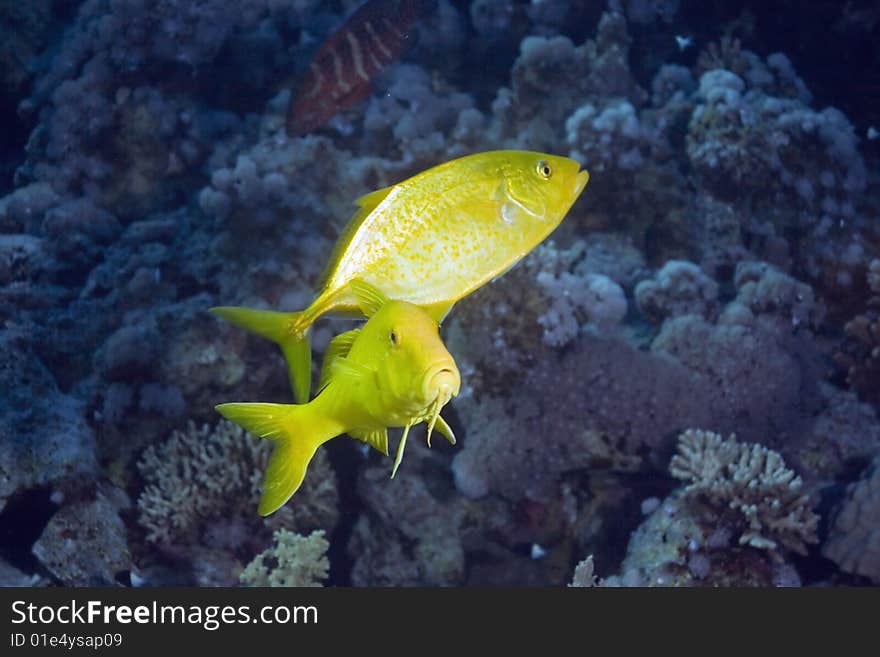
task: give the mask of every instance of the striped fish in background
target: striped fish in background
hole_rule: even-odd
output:
[[[308,69],[293,90],[287,116],[287,134],[292,137],[303,135],[321,127],[339,112],[368,97],[372,90],[371,81],[379,72],[405,52],[412,43],[410,31],[416,22],[434,8],[436,0],[368,0],[353,13],[347,21],[324,41],[311,61]]]

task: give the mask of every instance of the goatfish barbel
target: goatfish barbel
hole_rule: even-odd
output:
[[[454,445],[454,433],[440,416],[441,409],[460,390],[460,374],[454,360],[439,337],[438,325],[425,311],[407,302],[387,300],[377,289],[359,281],[353,281],[352,291],[368,320],[364,326],[336,336],[328,347],[322,371],[321,390],[308,404],[234,403],[219,404],[216,408],[223,416],[249,431],[274,442],[274,448],[266,469],[259,513],[265,516],[277,510],[294,494],[303,481],[308,464],[321,444],[344,432],[388,455],[388,427],[405,427],[398,447],[392,477],[400,464],[410,427],[421,422],[428,422],[428,444],[434,426]]]
[[[311,385],[311,359],[308,332],[312,323],[325,313],[358,314],[360,309],[350,283],[358,279],[380,290],[389,298],[407,301],[421,307],[439,323],[458,300],[511,268],[554,230],[587,184],[590,175],[573,159],[535,152],[509,150],[484,152],[456,159],[432,168],[399,183],[365,195],[356,201],[359,208],[338,240],[316,299],[304,311],[289,313],[234,307],[215,307],[212,312],[237,325],[277,342],[282,347],[297,402],[308,401]]]

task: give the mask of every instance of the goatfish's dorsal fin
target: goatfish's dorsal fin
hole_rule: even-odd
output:
[[[360,279],[356,279],[349,282],[349,288],[356,298],[359,307],[364,315],[368,318],[372,317],[378,310],[388,302],[388,300],[383,293],[374,286]]]
[[[358,328],[343,333],[336,336],[332,339],[326,348],[320,376],[319,387],[319,392],[325,388],[330,380],[334,361],[339,358],[345,358],[348,354],[354,341],[362,330]]]

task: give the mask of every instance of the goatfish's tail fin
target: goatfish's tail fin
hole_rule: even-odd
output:
[[[302,329],[297,326],[302,313],[294,312],[280,312],[240,307],[221,306],[209,309],[212,313],[240,327],[274,341],[280,346],[287,362],[289,378],[294,391],[295,400],[299,405],[309,402],[311,387],[311,349],[308,328]]]
[[[262,403],[223,403],[215,407],[220,414],[258,436],[269,439],[273,442],[273,450],[268,462],[264,478],[263,490],[258,509],[260,516],[266,516],[274,512],[286,503],[302,484],[309,464],[319,446],[336,435],[336,427],[325,419],[316,417],[310,406],[301,405]]]

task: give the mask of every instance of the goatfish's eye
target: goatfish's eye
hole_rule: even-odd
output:
[[[544,179],[550,179],[553,172],[552,168],[548,162],[544,160],[540,160],[537,164],[536,170],[539,176]]]
[[[399,343],[399,337],[396,331],[392,330],[390,333],[390,341],[392,345],[396,347]]]

